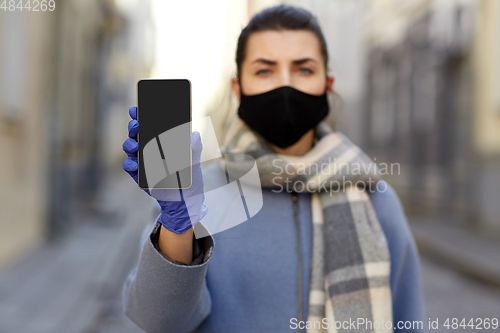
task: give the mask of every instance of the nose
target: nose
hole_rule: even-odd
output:
[[[289,71],[288,70],[284,70],[281,72],[280,79],[280,83],[279,81],[280,86],[290,86],[291,84],[290,80],[291,76]]]

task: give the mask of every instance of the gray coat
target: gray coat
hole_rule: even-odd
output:
[[[296,332],[291,323],[291,318],[298,318],[298,297],[302,295],[302,318],[307,318],[312,244],[311,193],[298,194],[299,220],[298,230],[294,225],[291,195],[286,192],[277,193],[263,189],[264,204],[260,212],[246,222],[214,235],[194,240],[194,259],[191,266],[173,261],[158,250],[157,242],[159,223],[152,225],[143,234],[140,257],[137,265],[125,282],[123,292],[123,305],[126,315],[147,332],[172,332],[176,333],[189,332]],[[391,258],[391,286],[393,305],[393,325],[400,321],[424,320],[418,253],[398,196],[389,184],[387,191],[370,193],[370,198],[388,242]],[[225,173],[215,164],[204,170],[204,182],[212,188],[226,184]],[[302,285],[297,284],[297,268],[296,236],[300,237]]]

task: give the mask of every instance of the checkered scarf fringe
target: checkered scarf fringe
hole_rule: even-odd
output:
[[[315,143],[311,150],[302,156],[281,155],[275,152],[260,135],[253,131],[239,118],[235,117],[228,130],[222,150],[225,154],[242,153],[252,156],[256,161],[262,186],[268,188],[276,188],[288,182],[296,192],[312,192],[313,248],[309,300],[309,311],[307,321],[315,325],[306,332],[393,332],[392,328],[388,329],[386,324],[381,328],[383,322],[392,321],[392,306],[390,284],[390,257],[387,242],[371,203],[366,190],[372,190],[380,178],[377,167],[369,157],[340,132],[335,132],[323,121],[315,128]],[[226,159],[225,163],[232,163],[231,169],[237,168],[237,162]],[[364,320],[364,324],[358,325],[358,318]],[[351,325],[354,320],[356,329]],[[325,320],[329,325],[326,329]]]

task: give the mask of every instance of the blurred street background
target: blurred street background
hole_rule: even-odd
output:
[[[500,318],[500,0],[207,0],[201,1],[129,0],[56,0],[54,11],[0,10],[0,333],[77,333],[142,332],[139,328],[121,313],[121,284],[138,260],[140,236],[145,227],[154,223],[153,202],[120,168],[126,156],[120,147],[127,136],[128,108],[136,103],[136,82],[142,78],[189,78],[192,82],[193,118],[210,115],[220,138],[224,135],[225,121],[238,107],[230,91],[230,77],[235,74],[235,47],[240,32],[254,13],[274,4],[287,3],[305,7],[317,16],[326,38],[331,60],[329,68],[336,79],[334,88],[343,99],[343,108],[334,107],[328,122],[362,148],[377,163],[399,165],[385,179],[395,188],[403,204],[421,256],[426,313],[431,320],[439,318],[440,328],[432,331],[449,331],[441,325],[447,319]],[[457,331],[472,332],[469,328],[458,327]]]

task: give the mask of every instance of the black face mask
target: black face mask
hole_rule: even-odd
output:
[[[326,92],[319,96],[308,94],[288,86],[283,86],[261,94],[247,96],[241,92],[241,101],[238,114],[241,119],[245,121],[247,125],[271,143],[281,148],[285,148],[290,146],[297,142],[304,134],[314,127],[327,116],[329,108]]]

